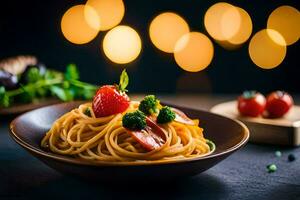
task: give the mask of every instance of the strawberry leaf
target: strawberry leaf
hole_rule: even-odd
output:
[[[118,87],[120,91],[125,92],[127,91],[126,88],[127,87],[129,82],[129,78],[127,73],[125,69],[124,69],[121,74],[120,78],[119,87]]]

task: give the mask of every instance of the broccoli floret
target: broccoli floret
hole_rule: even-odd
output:
[[[138,110],[137,111],[129,113],[127,113],[123,116],[122,121],[123,127],[124,127],[131,130],[140,130],[145,128],[146,126],[146,117],[144,113]]]
[[[149,95],[147,96],[140,102],[139,109],[141,111],[146,115],[150,115],[154,113],[157,113],[158,110],[157,107],[159,103],[159,100],[153,95]]]
[[[174,112],[172,111],[170,107],[167,106],[163,107],[160,111],[158,116],[157,117],[157,122],[163,124],[161,123],[166,123],[170,122],[174,120],[176,116]]]

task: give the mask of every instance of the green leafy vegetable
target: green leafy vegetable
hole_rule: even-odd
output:
[[[0,106],[3,105],[1,106],[8,107],[9,103],[9,97],[6,95],[4,86],[1,86],[0,89]]]
[[[124,127],[131,130],[140,130],[145,128],[146,126],[146,117],[143,112],[142,112],[138,110],[137,111],[129,113],[127,113],[123,116],[122,121],[123,127]]]
[[[166,106],[164,107],[160,110],[158,117],[157,115],[157,122],[161,124],[166,123],[168,123],[174,120],[176,116],[176,114],[172,111],[170,107]]]
[[[62,81],[63,77],[63,74],[60,72],[53,70],[47,70],[45,74],[44,79],[48,80],[55,79],[61,79]]]
[[[4,86],[0,86],[0,101],[1,103],[4,98],[5,94],[6,91]]]
[[[33,67],[31,68],[30,68],[27,74],[27,79],[29,83],[34,83],[44,78],[42,76],[40,73],[38,68],[34,67]]]
[[[73,100],[73,96],[71,92],[69,90],[61,88],[62,87],[56,86],[51,86],[50,88],[52,93],[56,96],[63,101],[69,101]]]
[[[153,95],[149,95],[147,96],[140,102],[139,109],[141,111],[147,115],[151,115],[151,114],[159,112],[157,108],[159,104],[159,100]]]
[[[68,80],[78,80],[79,78],[79,73],[77,68],[75,64],[71,64],[67,65],[67,66],[65,74],[65,78]]]
[[[97,86],[86,83],[79,81],[79,73],[77,68],[75,64],[71,64],[67,66],[65,73],[60,72],[53,70],[46,70],[45,74],[40,74],[38,68],[30,68],[26,76],[27,84],[19,86],[21,87],[14,90],[6,91],[4,87],[0,87],[0,106],[5,107],[9,107],[13,103],[17,102],[26,103],[35,101],[41,98],[45,98],[51,95],[55,96],[63,101],[70,101],[74,99],[91,99],[95,93],[98,88]]]
[[[95,93],[95,91],[93,90],[84,90],[82,94],[82,97],[85,99],[92,99],[94,97]]]
[[[26,99],[26,102],[32,101],[36,96],[36,89],[33,87],[25,87],[22,85],[21,84],[20,89],[22,89],[24,94],[23,93],[23,98]]]

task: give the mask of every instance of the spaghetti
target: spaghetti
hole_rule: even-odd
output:
[[[96,117],[93,111],[91,103],[82,104],[77,108],[65,114],[55,121],[51,129],[46,134],[42,140],[41,146],[55,153],[77,157],[88,160],[101,161],[114,161],[118,162],[139,161],[143,160],[149,161],[171,159],[182,159],[192,157],[209,155],[213,150],[212,146],[204,137],[202,128],[198,127],[198,120],[194,120],[195,125],[189,125],[173,121],[166,124],[160,125],[165,135],[165,143],[158,148],[150,151],[145,150],[128,132],[122,125],[122,118],[125,113],[137,110],[139,102],[132,102],[125,112],[105,117]],[[86,115],[86,111],[90,111],[90,115]]]

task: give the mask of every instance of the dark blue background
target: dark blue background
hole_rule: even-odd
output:
[[[299,76],[299,57],[300,47],[299,42],[288,47],[286,59],[279,67],[273,70],[263,70],[255,66],[250,59],[248,53],[248,43],[236,51],[228,51],[214,43],[215,53],[212,63],[205,71],[197,73],[187,73],[177,66],[171,54],[164,53],[154,47],[149,38],[148,31],[150,21],[158,14],[165,11],[172,11],[176,12],[186,19],[192,31],[200,31],[206,33],[203,23],[205,11],[217,1],[201,0],[163,0],[159,1],[149,0],[125,0],[126,12],[122,23],[133,27],[141,34],[143,45],[142,52],[138,59],[132,63],[126,65],[131,78],[129,88],[130,92],[149,92],[164,93],[187,92],[226,93],[237,93],[247,89],[254,89],[265,92],[277,89],[283,89],[293,93],[300,93]],[[53,0],[49,1],[33,0],[22,1],[18,0],[1,1],[0,24],[0,58],[21,54],[34,54],[43,62],[52,67],[63,70],[67,63],[74,62],[79,66],[82,80],[98,84],[112,83],[117,81],[122,67],[113,63],[106,58],[100,46],[105,32],[100,32],[96,39],[85,45],[75,45],[68,42],[63,36],[60,30],[60,20],[64,12],[73,5],[86,2],[77,0]],[[246,0],[242,1],[228,1],[247,10],[251,16],[254,24],[253,33],[266,27],[267,18],[272,11],[279,6],[284,4],[294,6],[299,10],[298,0]]]

